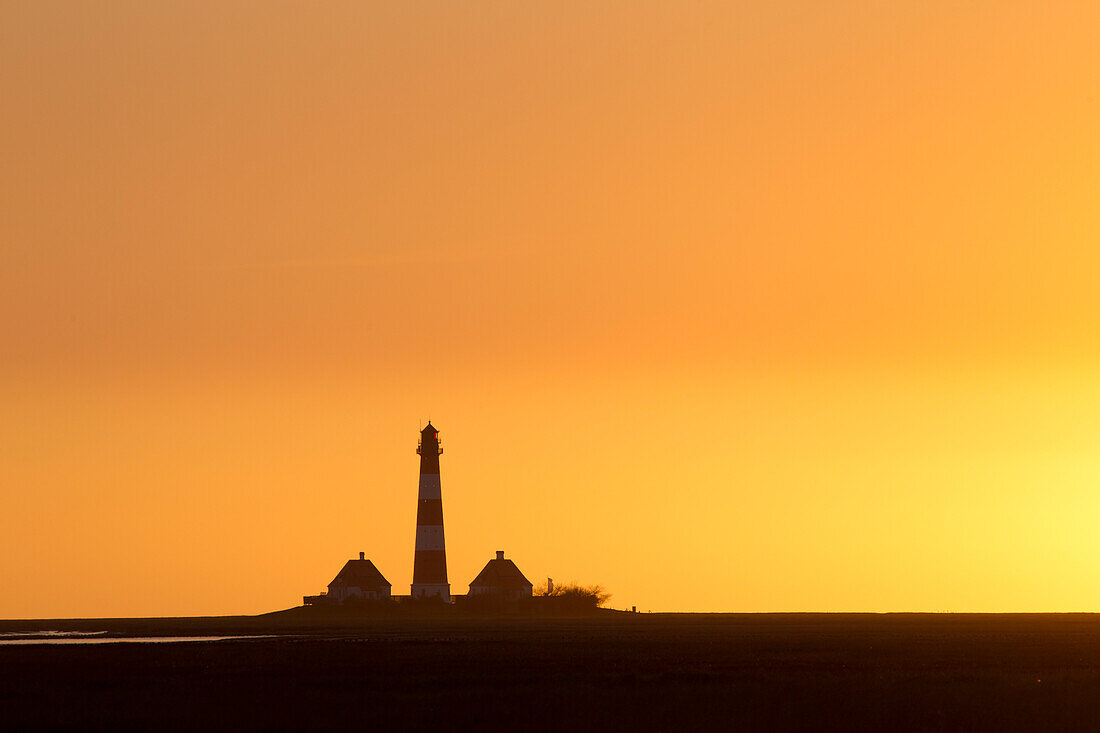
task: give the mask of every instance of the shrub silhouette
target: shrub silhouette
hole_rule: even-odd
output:
[[[602,586],[596,585],[584,586],[574,583],[559,584],[549,591],[545,584],[535,589],[534,596],[548,599],[556,605],[567,608],[586,609],[593,609],[603,606],[611,596]]]

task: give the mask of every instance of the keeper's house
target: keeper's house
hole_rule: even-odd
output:
[[[358,560],[349,560],[328,587],[327,593],[317,596],[306,596],[302,599],[305,605],[342,604],[350,599],[373,600],[382,600],[391,598],[391,585],[370,560],[364,558],[365,553],[360,552]]]
[[[509,600],[515,600],[532,596],[533,587],[512,560],[504,558],[504,551],[497,551],[496,558],[490,561],[470,584],[469,589],[469,596],[488,596],[497,597]]]

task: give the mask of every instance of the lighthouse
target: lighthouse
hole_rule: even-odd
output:
[[[447,577],[439,462],[442,450],[436,428],[429,422],[421,431],[417,452],[420,456],[420,470],[414,566],[411,594],[413,598],[438,597],[447,603],[451,602],[450,589]]]

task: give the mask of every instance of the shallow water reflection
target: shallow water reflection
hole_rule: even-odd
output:
[[[132,636],[120,636],[114,637],[106,636],[107,632],[69,632],[47,631],[48,632],[10,633],[0,633],[0,646],[7,645],[78,644],[151,643],[205,642],[231,640],[268,638],[268,635],[197,636],[162,636],[154,637]]]

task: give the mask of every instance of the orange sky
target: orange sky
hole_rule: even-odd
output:
[[[440,429],[450,580],[458,593],[499,548],[532,578],[605,584],[615,605],[657,610],[1097,610],[1100,606],[1100,287],[1100,65],[1094,45],[1100,10],[1088,2],[590,2],[106,2],[73,4],[26,0],[0,7],[0,617],[247,613],[286,607],[323,588],[346,559],[363,549],[401,593],[411,580],[417,485],[416,431],[429,416]]]

